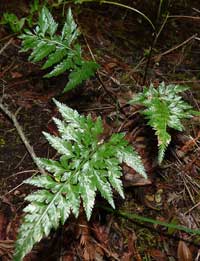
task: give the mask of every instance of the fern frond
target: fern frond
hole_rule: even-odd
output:
[[[69,75],[69,83],[65,86],[64,92],[72,89],[94,75],[98,67],[98,65],[94,62],[89,61],[85,61],[82,57],[81,52],[81,47],[76,41],[80,33],[75,22],[70,7],[67,14],[66,21],[62,29],[61,34],[57,34],[58,25],[47,8],[43,7],[39,17],[38,23],[34,31],[32,32],[29,30],[25,30],[25,33],[20,36],[22,40],[22,51],[27,51],[32,50],[29,60],[33,62],[38,62],[46,59],[41,69],[46,69],[50,67],[54,66],[52,70],[44,76],[48,78],[57,76],[67,71],[72,71]]]
[[[94,122],[90,115],[86,117],[79,115],[78,112],[54,100],[60,112],[63,117],[63,121],[54,119],[60,133],[60,137],[56,137],[44,132],[46,138],[54,149],[60,154],[60,158],[56,160],[41,158],[36,159],[37,163],[52,175],[41,175],[33,177],[27,180],[26,183],[34,186],[39,189],[25,198],[30,203],[24,210],[26,215],[20,228],[18,238],[16,242],[16,250],[14,260],[19,261],[31,250],[35,243],[39,242],[42,238],[49,235],[51,229],[56,229],[60,223],[63,225],[72,212],[78,218],[80,205],[82,203],[88,220],[90,219],[95,202],[96,193],[99,191],[102,197],[106,199],[113,208],[115,207],[113,197],[112,187],[124,198],[123,188],[121,180],[122,172],[120,165],[123,161],[141,174],[146,177],[143,165],[139,156],[128,143],[124,138],[124,134],[113,134],[108,142],[99,142],[99,136],[103,133],[102,122],[100,117]]]
[[[159,149],[158,156],[158,161],[160,165],[163,160],[164,155],[167,148],[171,141],[171,137],[168,132],[168,128],[172,128],[181,131],[185,128],[184,127],[181,122],[181,120],[186,118],[190,118],[198,112],[193,111],[191,106],[185,102],[179,94],[180,93],[188,89],[188,87],[177,85],[169,84],[171,85],[165,85],[164,81],[156,89],[151,83],[149,89],[145,87],[142,93],[139,93],[135,98],[130,101],[131,104],[140,104],[146,107],[142,112],[148,120],[148,124],[154,129],[158,139],[158,145]]]

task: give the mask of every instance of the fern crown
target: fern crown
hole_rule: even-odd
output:
[[[140,104],[147,108],[141,111],[145,116],[148,120],[148,124],[155,130],[158,140],[158,144],[159,150],[158,155],[158,159],[159,165],[163,160],[166,149],[171,141],[171,137],[168,132],[168,128],[172,128],[181,131],[185,128],[184,127],[180,120],[187,118],[191,118],[193,115],[197,114],[188,103],[185,102],[180,95],[180,93],[188,89],[188,87],[177,85],[170,84],[166,86],[164,82],[162,82],[157,89],[151,84],[149,88],[144,88],[143,92],[138,94],[135,98],[130,101],[131,104]]]
[[[34,31],[32,32],[29,30],[25,30],[25,33],[20,36],[22,40],[23,51],[33,50],[28,59],[34,62],[38,62],[46,59],[45,63],[43,64],[42,69],[46,69],[53,66],[53,70],[45,75],[47,78],[60,75],[66,71],[70,71],[69,76],[68,75],[69,80],[67,84],[64,89],[64,92],[68,91],[74,88],[81,83],[89,78],[94,75],[99,65],[92,61],[87,61],[83,59],[81,52],[81,46],[76,42],[78,37],[80,33],[74,20],[72,14],[71,9],[69,8],[66,20],[62,29],[61,34],[56,34],[58,25],[49,11],[47,7],[43,7],[41,12],[39,18],[37,25]]]
[[[113,199],[112,187],[124,198],[122,183],[120,179],[122,172],[120,165],[123,161],[143,176],[146,177],[145,171],[139,156],[128,143],[124,138],[124,134],[121,133],[113,134],[107,142],[99,141],[99,135],[103,133],[102,121],[99,117],[94,123],[90,115],[86,117],[78,114],[78,112],[56,101],[55,102],[64,120],[53,118],[56,124],[60,133],[60,137],[51,135],[48,133],[44,133],[46,138],[54,149],[61,155],[58,161],[52,159],[40,158],[36,159],[40,166],[46,169],[52,175],[42,175],[30,178],[24,182],[35,186],[39,189],[25,198],[31,203],[23,210],[26,214],[20,229],[18,239],[16,243],[16,249],[15,260],[21,260],[32,248],[35,243],[41,240],[44,236],[48,236],[52,228],[56,229],[60,223],[64,224],[71,212],[78,218],[81,201],[89,221],[94,206],[97,190],[106,199],[113,208],[115,207]]]

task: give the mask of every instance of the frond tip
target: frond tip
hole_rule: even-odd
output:
[[[167,148],[171,141],[171,137],[168,132],[168,128],[172,128],[181,131],[185,128],[184,127],[181,122],[181,120],[186,118],[190,118],[194,115],[198,114],[198,112],[194,111],[190,105],[185,102],[179,94],[180,93],[188,89],[188,87],[183,86],[179,85],[175,85],[171,84],[167,85],[163,81],[157,89],[151,84],[149,88],[145,87],[142,93],[140,93],[129,102],[132,104],[141,104],[146,108],[140,113],[144,114],[148,121],[148,124],[154,129],[157,136],[159,149],[158,154],[158,161],[160,165],[162,162]]]
[[[90,115],[86,117],[81,115],[76,111],[55,100],[54,101],[64,120],[54,119],[61,137],[54,136],[47,133],[43,133],[50,144],[59,153],[60,159],[56,160],[41,158],[36,159],[37,163],[52,175],[39,175],[26,180],[26,183],[34,186],[39,189],[25,198],[30,203],[24,210],[25,216],[19,231],[14,258],[15,261],[21,261],[26,254],[31,250],[35,243],[39,242],[43,237],[48,236],[52,229],[57,229],[58,226],[65,223],[71,213],[78,218],[80,205],[82,203],[88,220],[90,219],[95,202],[96,193],[99,191],[102,197],[106,199],[114,209],[113,188],[124,198],[123,186],[121,181],[122,171],[120,164],[124,162],[146,178],[145,171],[139,156],[128,143],[124,138],[124,134],[121,133],[113,134],[107,142],[99,142],[99,138],[103,131],[102,121],[99,116],[94,122]]]

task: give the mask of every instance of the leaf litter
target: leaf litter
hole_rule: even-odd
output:
[[[166,160],[161,168],[157,168],[154,158],[156,154],[156,139],[150,138],[150,129],[144,126],[144,122],[137,115],[137,107],[124,107],[124,113],[117,111],[109,98],[95,80],[86,82],[85,86],[59,97],[61,101],[85,114],[92,110],[94,117],[100,114],[103,118],[107,133],[112,133],[121,126],[121,130],[126,132],[127,140],[137,148],[147,169],[149,181],[148,185],[141,180],[137,180],[136,173],[132,172],[127,166],[123,165],[124,181],[127,185],[126,192],[126,199],[123,203],[116,195],[117,208],[168,222],[175,219],[181,224],[193,228],[200,228],[199,211],[199,194],[200,190],[199,179],[199,121],[192,121],[183,134],[172,133],[173,144],[169,148]],[[169,231],[158,226],[145,228],[146,224],[137,224],[108,213],[97,207],[91,221],[87,223],[82,214],[78,221],[71,218],[64,228],[51,234],[50,238],[42,241],[30,254],[27,260],[46,260],[54,260],[58,257],[68,260],[80,259],[91,260],[146,260],[165,260],[178,258],[194,258],[198,255],[199,237],[191,237],[185,233],[173,231],[174,237],[169,236]],[[80,6],[84,9],[77,16],[81,28],[91,48],[102,67],[101,76],[105,84],[120,102],[123,107],[128,99],[124,98],[134,95],[141,87],[144,63],[139,63],[143,51],[149,44],[148,39],[144,44],[144,35],[149,35],[144,25],[139,24],[130,14],[124,13],[124,24],[119,16],[110,8],[105,19],[105,10],[102,6],[94,16],[94,8]],[[47,128],[47,123],[55,113],[51,102],[51,98],[59,95],[65,84],[64,77],[60,76],[56,81],[43,79],[39,67],[26,62],[26,56],[17,52],[20,43],[16,39],[1,55],[1,88],[6,95],[6,99],[14,112],[19,106],[23,108],[19,113],[18,117],[36,151],[38,156],[55,155],[54,151],[50,150],[42,137],[41,132]],[[8,192],[33,174],[24,172],[35,168],[30,158],[26,155],[26,151],[9,122],[2,114],[0,120],[1,131],[0,136],[6,141],[1,146],[0,166],[2,170],[1,191],[1,199],[5,194],[6,200],[2,200],[3,211],[0,220],[2,226],[0,246],[0,253],[3,260],[12,260],[13,244],[24,204],[23,196],[31,189],[23,184],[17,189],[18,193]],[[191,86],[191,93],[188,97],[191,102],[199,104],[197,91],[199,87],[195,73],[197,68],[196,53],[199,47],[195,42],[183,55],[183,49],[178,49],[162,57],[158,64],[151,64],[152,69],[147,81],[155,82],[165,79],[170,82],[175,81],[186,82],[192,79]],[[156,50],[158,54],[163,52],[163,48],[183,41],[190,33],[187,28],[189,21],[181,22],[177,20],[179,26],[177,40],[172,33],[177,25],[170,23],[168,28],[164,31]],[[2,29],[1,34],[2,38],[9,35],[8,31]],[[157,203],[156,194],[162,189],[162,196]],[[144,195],[154,195],[150,201]],[[194,32],[199,28],[199,24],[195,24]],[[23,172],[9,179],[10,175]],[[106,204],[98,197],[99,204]],[[177,12],[181,10],[177,3]],[[168,42],[164,45],[167,36]],[[174,198],[173,193],[179,196]],[[159,202],[159,211],[156,207]]]

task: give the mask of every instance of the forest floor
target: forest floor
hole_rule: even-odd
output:
[[[112,6],[108,7],[92,5],[73,6],[73,11],[82,33],[81,39],[85,57],[91,59],[90,50],[100,65],[99,74],[104,85],[115,98],[115,103],[95,77],[69,93],[61,94],[67,80],[67,74],[53,79],[45,79],[39,64],[29,63],[27,53],[20,53],[21,41],[4,26],[0,27],[0,90],[3,101],[16,116],[37,156],[53,158],[56,153],[49,147],[41,131],[57,132],[51,120],[57,113],[52,101],[53,97],[84,114],[100,115],[103,119],[107,134],[119,130],[127,133],[128,140],[140,154],[148,174],[148,181],[129,169],[125,170],[123,176],[126,197],[124,201],[115,196],[116,207],[120,212],[111,212],[100,207],[106,205],[104,200],[98,196],[91,221],[87,222],[83,215],[78,220],[71,218],[65,225],[38,244],[24,260],[120,260],[124,261],[133,260],[178,260],[200,260],[200,236],[173,229],[131,218],[129,214],[135,214],[152,219],[181,225],[191,229],[200,229],[200,119],[194,118],[184,123],[185,132],[172,132],[172,140],[163,163],[160,167],[156,164],[157,144],[153,131],[146,126],[144,118],[139,115],[137,106],[130,106],[126,103],[145,85],[152,83],[157,86],[159,82],[182,84],[190,87],[183,97],[198,110],[200,105],[200,43],[198,36],[200,29],[200,5],[197,0],[187,5],[184,0],[169,9],[171,17],[167,21],[153,48],[147,69],[148,55],[154,38],[151,26],[140,17],[134,13],[122,8]],[[0,260],[11,260],[18,228],[23,214],[22,210],[26,204],[25,197],[32,188],[22,183],[25,179],[39,172],[38,171],[12,123],[4,114],[0,111],[0,196],[1,200],[0,217]],[[20,16],[27,12],[27,1],[9,1],[13,3],[2,4],[1,13],[10,11]],[[157,8],[149,3],[142,6],[142,1],[135,1],[137,8],[142,11],[155,22]],[[58,20],[61,9],[55,9],[53,12]],[[117,108],[117,101],[123,109],[123,113]],[[161,18],[157,28],[162,25]],[[121,216],[121,211],[127,215]]]

